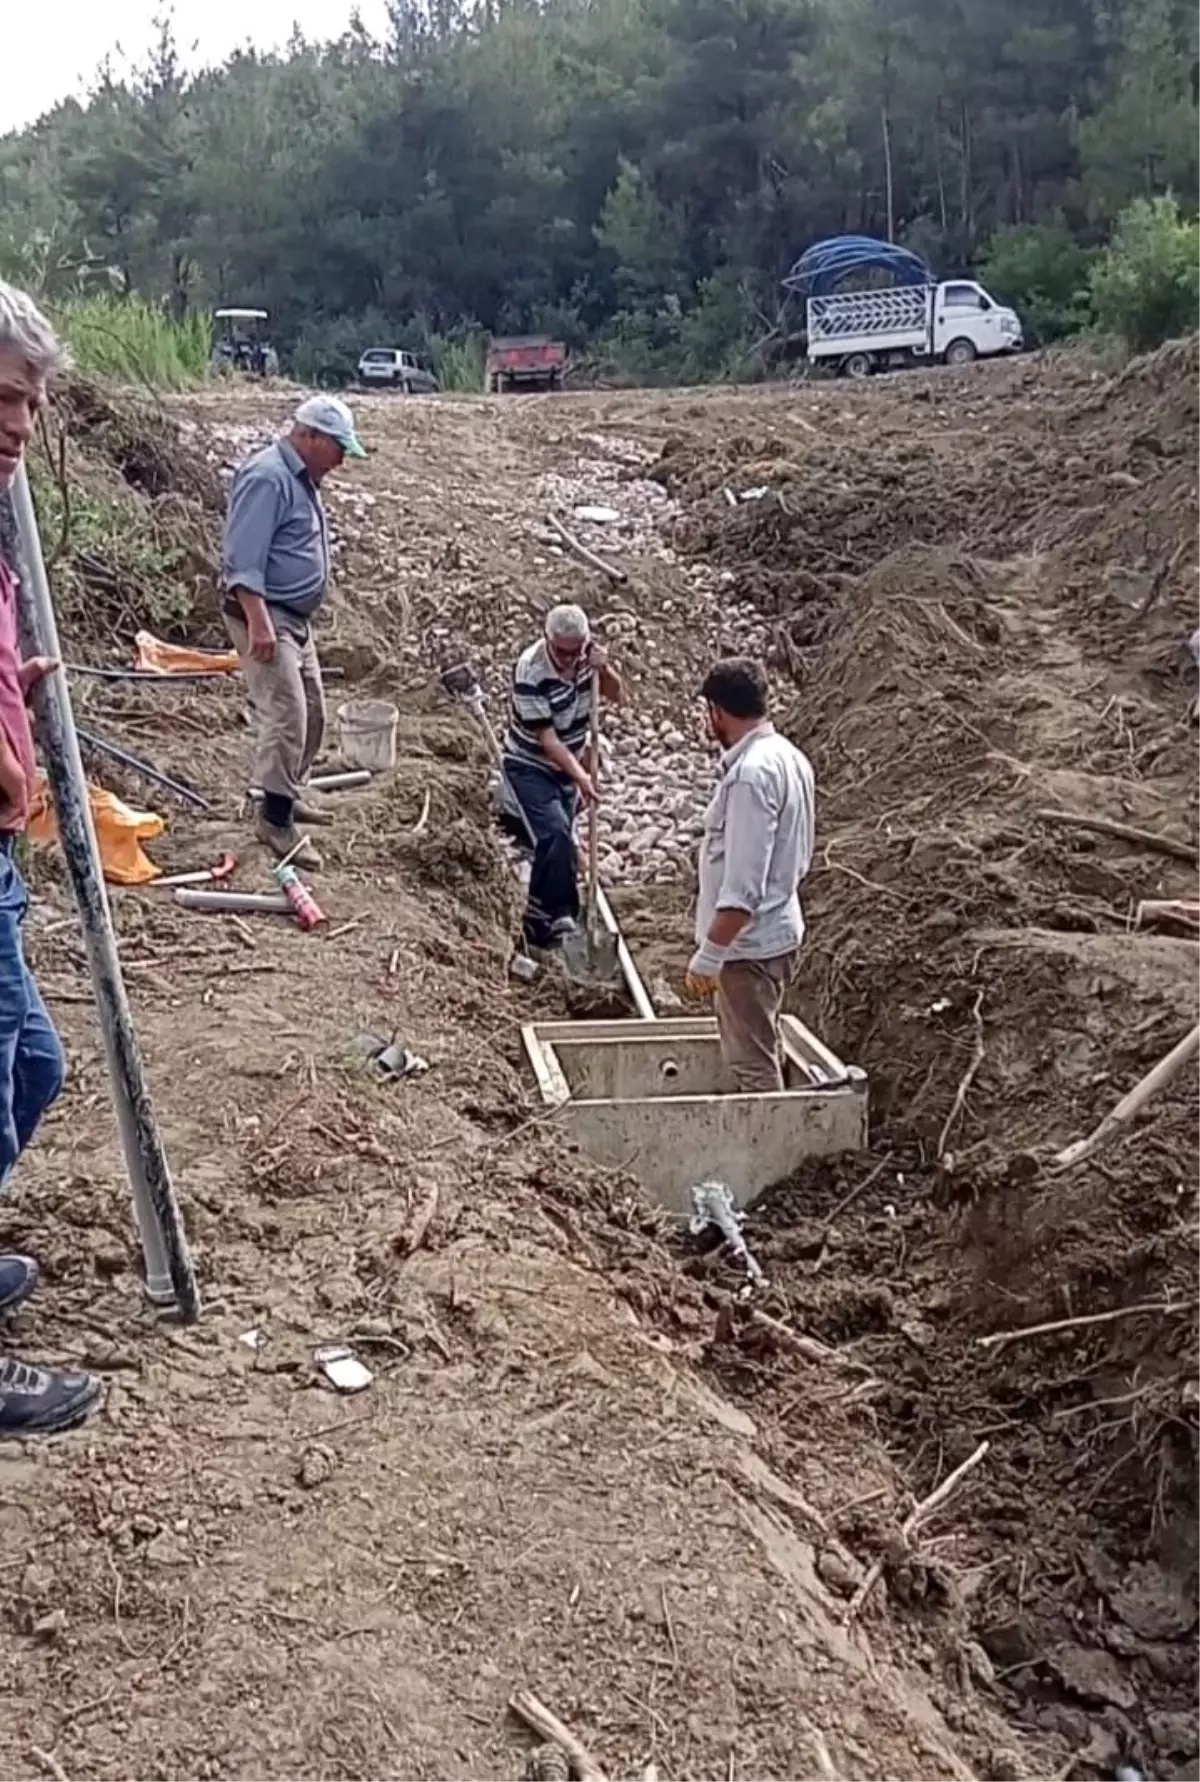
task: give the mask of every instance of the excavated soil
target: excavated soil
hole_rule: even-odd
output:
[[[780,654],[800,683],[783,722],[815,760],[821,794],[818,863],[808,888],[809,937],[798,1005],[831,1044],[871,1072],[874,1158],[803,1171],[763,1203],[759,1256],[772,1274],[775,1312],[862,1363],[875,1384],[861,1392],[905,1482],[882,1489],[857,1540],[887,1556],[884,1576],[917,1653],[929,1638],[931,1600],[984,1653],[986,1674],[1024,1726],[1061,1736],[1084,1775],[1129,1762],[1154,1774],[1195,1773],[1195,1065],[1177,1080],[1122,1144],[1064,1174],[1049,1167],[1054,1150],[1084,1133],[1196,1020],[1196,940],[1183,933],[1132,932],[1140,900],[1196,896],[1194,864],[1038,817],[1046,808],[1102,816],[1196,845],[1194,670],[1185,644],[1196,623],[1196,342],[1172,346],[1098,387],[1073,367],[1050,402],[1042,367],[1011,370],[998,390],[972,379],[969,433],[916,440],[915,414],[868,397],[840,415],[852,437],[825,436],[800,414],[759,443],[735,439],[707,458],[694,443],[667,443],[658,472],[685,502],[684,545],[715,555],[776,619]],[[803,1449],[812,1410],[780,1358],[745,1362],[753,1331],[726,1331],[711,1353],[720,1375],[775,1408],[782,1441]],[[991,1451],[964,1493],[960,1532],[918,1565],[896,1532],[910,1491],[919,1497],[986,1438]],[[1112,1322],[984,1347],[978,1339],[1016,1327],[1112,1311]],[[662,910],[644,905],[628,920],[631,934],[662,932]]]
[[[72,1085],[17,1175],[3,1234],[41,1257],[46,1282],[12,1336],[22,1353],[80,1357],[111,1380],[105,1416],[80,1435],[0,1457],[9,1692],[0,1767],[12,1776],[519,1776],[529,1740],[505,1711],[513,1689],[532,1688],[616,1775],[938,1777],[1195,1773],[1195,1066],[1121,1140],[1068,1173],[1049,1166],[1195,1021],[1195,939],[1133,928],[1138,901],[1197,894],[1192,863],[1039,817],[1046,808],[1105,815],[1196,847],[1194,692],[1196,349],[1174,346],[1112,380],[1074,356],[856,386],[360,405],[372,459],[330,489],[338,583],[321,646],[351,692],[380,692],[400,706],[400,766],[321,831],[323,932],[187,915],[152,888],[113,897],[136,1022],[208,1303],[198,1328],[156,1323],[138,1305],[136,1251],[81,946],[56,856],[34,856],[30,952],[71,1051]],[[507,979],[518,902],[504,847],[488,825],[486,755],[437,690],[437,668],[471,653],[496,704],[504,668],[554,598],[583,597],[624,652],[634,705],[617,747],[651,772],[664,725],[698,736],[693,691],[705,657],[766,623],[784,724],[815,758],[821,798],[800,1011],[872,1081],[872,1152],[808,1168],[767,1196],[747,1228],[772,1285],[748,1306],[726,1257],[683,1246],[632,1179],[590,1167],[539,1115],[521,1059],[519,1023],[564,1011],[562,987]],[[136,626],[216,643],[210,573],[219,471],[285,417],[286,392],[222,392],[169,417],[87,393],[72,400],[72,475],[125,517],[110,554],[66,534],[56,564],[71,659],[127,660]],[[207,794],[222,814],[206,820],[166,800],[157,860],[179,870],[236,847],[247,889],[265,876],[238,812],[249,747],[237,685],[176,688],[75,681],[81,720]],[[660,884],[612,885],[644,976],[678,991],[689,950],[689,873],[672,866]],[[605,543],[630,576],[614,589],[553,553],[542,520],[574,496],[631,512]],[[353,1054],[361,1030],[394,1033],[430,1062],[427,1074],[380,1086]],[[370,1390],[344,1402],[319,1382],[311,1353],[348,1341],[376,1374]],[[989,1452],[911,1541],[899,1524],[984,1439]],[[1111,1320],[983,1346],[984,1336],[1107,1312]],[[107,781],[142,806],[159,795],[125,776]],[[847,1609],[877,1561],[880,1577],[847,1625]]]

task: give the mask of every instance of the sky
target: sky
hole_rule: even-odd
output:
[[[176,40],[186,64],[193,69],[219,62],[249,41],[262,51],[284,47],[297,23],[305,36],[319,41],[335,38],[347,27],[353,9],[359,12],[368,31],[381,35],[386,21],[386,0],[323,0],[176,0],[169,8],[160,0],[55,0],[0,0],[3,13],[3,41],[0,57],[0,135],[33,122],[62,98],[83,97],[104,57],[112,55],[116,70],[141,63],[156,36],[153,19],[169,9],[173,19]]]

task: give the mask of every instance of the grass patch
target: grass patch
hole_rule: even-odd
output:
[[[213,343],[212,318],[195,312],[176,322],[159,308],[136,296],[124,297],[106,293],[66,299],[54,306],[54,317],[70,347],[78,370],[99,380],[140,385],[152,391],[181,391],[195,386],[208,376]]]
[[[443,338],[434,350],[435,363],[442,390],[448,392],[479,393],[484,386],[487,347],[484,335],[479,330],[464,330]]]

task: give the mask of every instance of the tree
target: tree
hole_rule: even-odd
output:
[[[980,271],[993,295],[1008,302],[1020,312],[1028,335],[1036,345],[1065,337],[1085,325],[1090,315],[1088,280],[1093,254],[1071,235],[1063,222],[1002,228],[993,235]]]
[[[1195,221],[1182,218],[1174,198],[1160,197],[1154,200],[1136,199],[1120,217],[1112,241],[1092,270],[1091,293],[1099,326],[1123,340],[1131,351],[1147,351],[1168,339],[1196,330],[1200,300],[1200,228]]]
[[[595,233],[597,241],[611,255],[614,266],[614,280],[621,307],[635,309],[652,306],[666,295],[680,295],[681,268],[686,262],[684,239],[677,221],[653,193],[641,169],[622,157],[616,179],[605,199]]]
[[[1081,120],[1079,130],[1084,180],[1094,212],[1109,220],[1131,199],[1172,190],[1185,197],[1194,210],[1198,171],[1197,153],[1198,119],[1195,77],[1197,13],[1192,6],[1183,11],[1170,0],[1141,0],[1128,19],[1128,33],[1115,44],[1108,92],[1094,114]]]
[[[245,52],[190,78],[165,19],[141,67],[103,70],[88,101],[61,105],[29,131],[0,141],[0,262],[17,275],[65,288],[111,267],[127,290],[178,314],[219,302],[262,303],[284,351],[303,340],[309,362],[331,377],[366,333],[437,350],[462,329],[608,331],[638,375],[716,370],[738,354],[746,314],[773,315],[784,271],[815,238],[848,231],[890,236],[918,249],[945,275],[980,264],[1045,337],[1080,321],[1082,271],[1131,200],[1174,192],[1186,210],[1196,197],[1197,29],[1191,0],[810,0],[391,0],[387,35],[378,42],[358,24],[325,45],[296,36],[278,56]]]

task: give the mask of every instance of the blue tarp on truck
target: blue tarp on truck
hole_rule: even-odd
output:
[[[782,282],[786,289],[804,297],[825,295],[833,291],[841,280],[852,272],[874,270],[890,274],[897,286],[920,287],[935,285],[937,281],[929,267],[916,255],[904,248],[864,236],[841,236],[816,243],[799,258]]]

